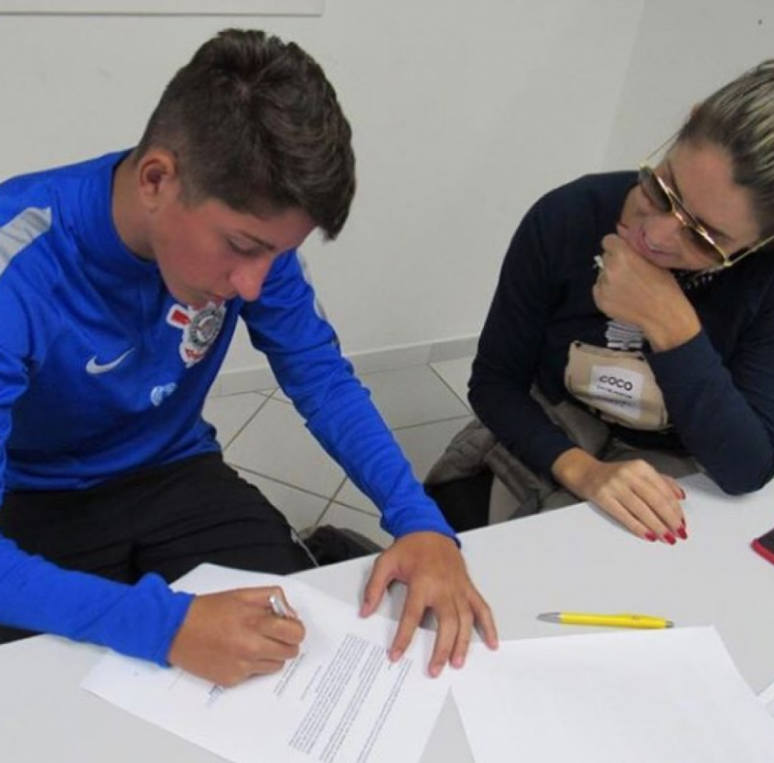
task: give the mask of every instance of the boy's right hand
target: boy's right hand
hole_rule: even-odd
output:
[[[239,589],[198,596],[193,600],[185,619],[174,639],[168,655],[169,663],[224,687],[233,686],[254,675],[274,673],[281,670],[286,660],[296,657],[305,634],[304,625],[295,617],[280,617],[271,610],[269,596],[276,595],[285,601],[281,587],[267,587]]]

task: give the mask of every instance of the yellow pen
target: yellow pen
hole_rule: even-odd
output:
[[[569,612],[551,612],[539,614],[538,619],[543,621],[563,624],[648,629],[655,629],[672,628],[674,625],[673,621],[662,618],[639,614],[600,614]]]

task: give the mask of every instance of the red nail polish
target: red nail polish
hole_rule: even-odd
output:
[[[672,533],[670,532],[669,532],[664,535],[664,540],[671,545],[675,545],[676,543],[676,539]]]
[[[687,533],[686,529],[682,526],[677,530],[677,534],[682,540],[686,540],[688,536]]]
[[[644,537],[649,541],[654,543],[657,539],[657,535],[656,537],[655,533],[649,531],[649,532],[646,533]]]
[[[681,499],[684,500],[688,497],[687,496],[684,490],[681,489],[680,491],[681,495]]]

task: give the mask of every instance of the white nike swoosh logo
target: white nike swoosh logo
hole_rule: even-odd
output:
[[[133,352],[135,348],[132,347],[113,361],[103,364],[98,363],[96,354],[89,360],[86,366],[87,373],[94,375],[102,374],[111,371],[121,364],[126,357]]]

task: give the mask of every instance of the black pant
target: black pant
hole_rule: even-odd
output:
[[[224,463],[220,453],[209,453],[164,466],[141,470],[85,490],[7,493],[0,511],[0,532],[27,552],[39,555],[64,568],[92,573],[121,582],[134,583],[145,573],[154,572],[171,582],[204,562],[253,571],[286,574],[310,568],[315,563],[295,537],[285,517],[271,505],[261,492]],[[0,626],[0,644],[30,633]]]
[[[426,492],[436,502],[447,521],[456,532],[460,532],[488,525],[490,497],[493,480],[493,474],[487,467],[480,472],[472,476],[424,487]]]

